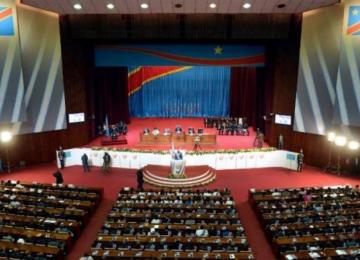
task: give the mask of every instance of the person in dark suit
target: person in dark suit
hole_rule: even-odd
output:
[[[139,169],[136,174],[137,176],[137,189],[143,190],[143,186],[144,182],[142,169]]]
[[[84,172],[89,172],[90,170],[89,164],[88,161],[88,157],[86,153],[84,153],[81,158],[83,168]]]
[[[182,133],[182,129],[180,125],[177,125],[175,129],[175,133],[178,134]]]
[[[110,169],[111,157],[109,154],[110,153],[105,152],[103,158],[103,164],[102,169],[104,173],[109,173]]]
[[[60,162],[61,168],[62,169],[64,169],[65,163],[65,153],[62,148],[61,145],[58,150],[58,158]]]
[[[54,173],[53,174],[54,178],[55,176],[56,185],[62,184],[64,182],[62,174],[59,170],[59,169]]]
[[[304,155],[303,150],[301,149],[299,154],[297,156],[297,161],[298,165],[297,169],[300,173],[302,170]]]
[[[194,140],[194,146],[193,150],[196,151],[199,149],[201,149],[200,143],[201,139],[202,138],[198,135],[197,135]]]

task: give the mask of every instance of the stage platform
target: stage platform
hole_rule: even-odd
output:
[[[169,178],[170,170],[169,166],[148,165],[143,169],[144,175],[144,181],[149,184],[159,187],[174,188],[190,188],[208,185],[213,182],[216,178],[216,174],[215,170],[208,166],[204,165],[198,166],[194,166],[186,167],[185,172],[186,178],[178,179]]]
[[[148,149],[161,151],[162,150],[169,150],[172,146],[169,144],[141,144],[140,139],[140,134],[144,128],[149,128],[151,131],[154,127],[158,127],[161,133],[164,128],[175,129],[176,125],[180,125],[185,132],[189,127],[193,127],[196,129],[203,128],[205,134],[216,135],[216,145],[211,145],[207,144],[202,147],[203,150],[233,149],[252,149],[255,136],[254,130],[250,127],[249,130],[249,136],[245,136],[217,135],[217,130],[214,128],[205,128],[203,122],[203,118],[132,118],[130,124],[128,125],[127,144],[113,145],[106,145],[113,148],[138,149]],[[94,147],[102,147],[101,141],[103,139],[99,137],[85,146],[89,148]],[[193,145],[191,144],[177,144],[176,149],[193,150]],[[265,142],[263,147],[269,147]]]

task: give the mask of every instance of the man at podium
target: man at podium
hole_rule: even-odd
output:
[[[176,150],[172,149],[171,152],[171,159],[170,163],[171,169],[170,178],[185,178],[185,160],[183,159],[184,155],[180,150]]]

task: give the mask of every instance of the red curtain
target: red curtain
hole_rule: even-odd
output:
[[[272,106],[266,103],[271,101],[271,97],[267,97],[270,93],[265,89],[269,88],[265,84],[265,68],[247,67],[232,67],[231,70],[230,93],[230,117],[246,117],[249,125],[255,128],[259,128],[265,133],[265,123],[263,117],[264,115],[268,114],[268,109]]]
[[[95,71],[95,117],[97,125],[101,125],[104,123],[106,114],[108,116],[109,124],[113,124],[117,123],[121,121],[128,123],[130,122],[129,110],[128,105],[128,82],[127,84],[128,76],[128,71],[127,67],[112,67],[110,68],[107,67],[103,68],[96,68]]]

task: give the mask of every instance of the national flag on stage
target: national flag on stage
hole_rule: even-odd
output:
[[[105,134],[106,136],[110,136],[109,125],[108,121],[108,117],[106,113],[105,120]]]
[[[360,5],[355,5],[357,6],[349,6],[348,16],[347,31],[346,35],[360,35]]]
[[[12,36],[15,34],[14,30],[13,15],[12,8],[8,7],[0,6],[0,37],[3,36]]]

